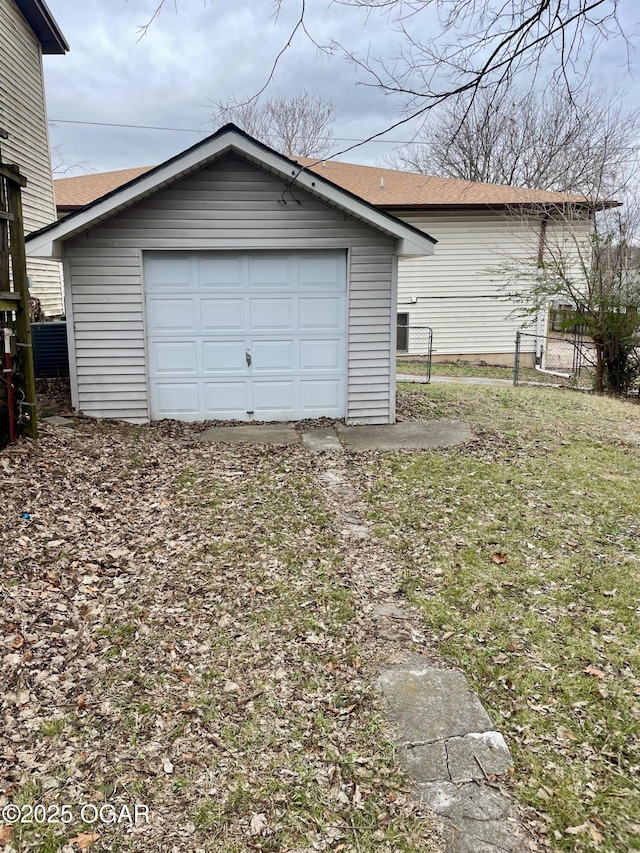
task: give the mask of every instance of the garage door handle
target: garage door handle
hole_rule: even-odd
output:
[[[252,360],[251,354],[249,350],[247,350],[245,354],[247,366],[251,366]]]

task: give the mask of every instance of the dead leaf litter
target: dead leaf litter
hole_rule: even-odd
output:
[[[0,826],[0,844],[6,852],[55,850],[182,851],[436,851],[442,849],[434,821],[409,796],[407,782],[395,760],[379,701],[371,687],[378,655],[393,656],[398,638],[375,637],[375,604],[394,596],[394,576],[381,547],[365,556],[360,538],[349,536],[334,508],[341,495],[318,479],[323,462],[301,449],[195,446],[173,440],[171,429],[79,422],[73,430],[44,427],[37,445],[24,440],[0,453],[3,526],[0,536],[4,567],[0,600],[2,707],[0,806],[16,805],[23,816],[40,804],[60,819]],[[425,639],[414,625],[399,640],[404,647],[423,648]],[[131,820],[135,805],[148,808],[148,820]],[[189,430],[180,425],[179,436],[189,438]]]

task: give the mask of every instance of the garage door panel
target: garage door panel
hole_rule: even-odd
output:
[[[250,304],[250,330],[255,332],[278,331],[293,331],[293,299],[279,299],[271,297],[262,299],[258,298],[252,298]]]
[[[173,252],[169,253],[159,252],[145,257],[145,281],[151,283],[154,289],[158,289],[174,291],[181,289],[185,290],[190,288],[192,280],[192,266],[191,255],[187,253]]]
[[[199,395],[199,382],[177,382],[173,381],[167,384],[160,382],[154,385],[156,411],[160,417],[182,417],[197,416],[201,410]]]
[[[206,290],[216,289],[220,290],[231,289],[240,289],[243,284],[243,262],[241,256],[222,255],[212,258],[201,255],[198,259],[198,276],[201,289]]]
[[[203,341],[202,346],[202,355],[203,369],[204,373],[237,372],[244,373],[247,367],[246,360],[246,345],[244,340],[225,340],[221,341]]]
[[[275,256],[265,252],[264,255],[249,255],[248,266],[249,286],[254,288],[268,287],[272,289],[285,290],[293,290],[293,285],[291,273],[291,259],[287,256]]]
[[[154,299],[150,301],[149,322],[149,332],[192,333],[196,332],[196,310],[194,297],[183,299]]]
[[[312,340],[300,340],[300,371],[338,371],[344,360],[344,348],[340,339],[328,340]]]
[[[337,256],[329,256],[313,253],[306,256],[299,256],[299,281],[302,289],[345,291],[345,269],[344,258]]]
[[[301,409],[306,412],[314,412],[328,410],[338,411],[340,409],[342,400],[344,395],[344,383],[340,380],[301,380],[300,385]]]
[[[344,324],[344,303],[342,299],[336,297],[320,298],[301,297],[298,304],[299,324],[300,331],[338,331]]]
[[[203,299],[200,301],[201,325],[202,331],[207,333],[214,332],[243,331],[245,325],[244,299]]]
[[[182,374],[188,373],[197,374],[198,368],[197,347],[195,341],[156,341],[149,344],[151,375]]]
[[[252,367],[255,372],[266,371],[288,371],[293,372],[294,368],[294,346],[293,341],[289,340],[284,341],[264,340],[259,340],[252,343],[251,347],[252,363]]]
[[[256,417],[259,417],[259,413],[278,412],[294,414],[295,408],[295,382],[291,380],[274,381],[264,380],[253,380],[253,404]]]
[[[209,418],[245,418],[249,405],[247,381],[225,382],[215,382],[205,381],[204,386],[204,400],[205,416]]]

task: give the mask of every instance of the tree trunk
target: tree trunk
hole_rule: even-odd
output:
[[[596,370],[594,382],[594,391],[601,394],[604,390],[605,378],[605,368],[604,351],[603,342],[599,336],[594,338],[594,343],[596,351]]]

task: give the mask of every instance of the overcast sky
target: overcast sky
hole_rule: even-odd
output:
[[[298,2],[286,2],[280,20],[274,21],[270,0],[177,0],[169,0],[142,40],[138,28],[150,20],[157,0],[49,0],[49,6],[72,49],[66,56],[45,56],[45,75],[51,143],[59,156],[79,174],[83,163],[91,172],[156,164],[176,154],[215,129],[211,122],[211,101],[250,96],[262,86],[275,57],[288,36],[300,7]],[[303,36],[297,38],[284,57],[268,90],[269,96],[293,96],[303,89],[336,101],[336,132],[339,148],[382,129],[398,118],[399,104],[373,88],[356,84],[363,79],[343,58],[322,56]],[[332,38],[363,55],[369,51],[391,58],[397,53],[397,38],[385,17],[319,0],[308,0],[309,24],[315,37],[322,43]],[[640,104],[638,93],[640,69],[637,53],[630,58],[638,73],[635,80],[624,73],[620,43],[605,45],[598,55],[597,69],[598,85],[625,91],[630,103]],[[394,145],[376,142],[357,149],[339,159],[373,164]],[[639,29],[636,0],[622,0],[625,28],[630,33]],[[96,126],[89,122],[186,128],[188,132]],[[426,41],[438,34],[437,20],[421,20],[419,37]],[[400,128],[389,134],[392,140],[410,140],[411,128]],[[62,120],[88,122],[84,124],[65,124]]]

